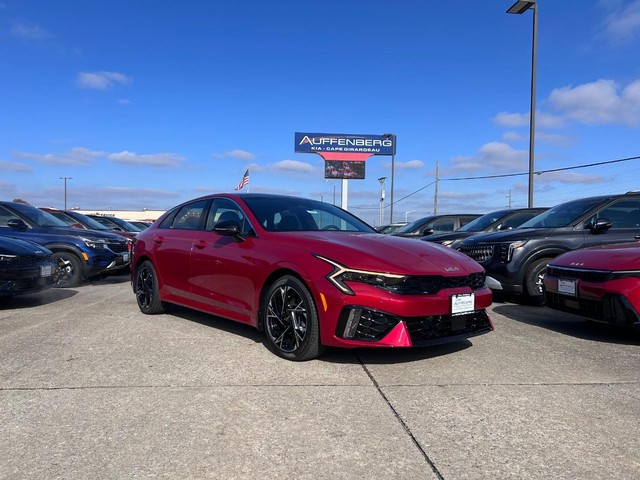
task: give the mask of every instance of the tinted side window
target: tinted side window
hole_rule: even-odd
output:
[[[212,231],[218,223],[225,221],[234,221],[240,225],[240,231],[242,235],[249,235],[253,230],[241,208],[234,202],[226,198],[217,198],[213,200],[206,222],[205,230]]]
[[[469,216],[471,217],[461,217],[459,218],[460,226],[461,227],[465,225],[473,220],[477,218],[478,217],[473,216]]]
[[[18,217],[2,206],[0,206],[0,227],[4,227],[8,228],[7,222],[11,219],[17,219]]]
[[[640,228],[640,199],[620,199],[607,206],[607,207],[599,211],[591,218],[589,223],[594,224],[597,219],[606,219],[613,223],[611,228]]]
[[[199,201],[187,204],[181,207],[176,214],[171,225],[171,228],[178,229],[197,230],[200,224],[201,218],[203,218],[203,212],[205,209],[207,204],[207,200],[201,200]]]
[[[455,218],[441,218],[435,220],[426,226],[423,230],[428,229],[433,229],[434,232],[450,232],[455,230]]]

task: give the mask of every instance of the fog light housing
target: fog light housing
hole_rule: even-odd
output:
[[[363,307],[351,306],[344,308],[340,316],[336,331],[336,335],[341,338],[353,340],[366,341],[378,341],[385,337],[401,320],[396,316],[383,312]]]

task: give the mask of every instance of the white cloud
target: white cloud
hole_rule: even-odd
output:
[[[491,142],[482,146],[478,151],[478,155],[471,157],[459,156],[451,159],[451,167],[443,169],[442,173],[449,172],[492,170],[497,170],[503,172],[515,172],[520,171],[527,167],[528,163],[528,151],[524,150],[516,150],[506,143],[498,142]]]
[[[242,150],[238,149],[235,149],[224,153],[223,156],[226,157],[236,158],[237,159],[250,161],[254,159],[255,155],[247,151]]]
[[[640,124],[640,80],[636,80],[622,89],[617,83],[612,80],[601,79],[594,82],[579,85],[575,87],[567,86],[552,90],[549,99],[549,104],[554,108],[563,112],[564,116],[581,123],[590,125],[609,124],[620,124],[634,126]]]
[[[633,0],[629,2],[620,2],[610,3],[612,9],[605,19],[602,27],[604,32],[608,37],[617,42],[624,42],[629,41],[640,34],[640,0]]]
[[[525,113],[515,113],[501,112],[492,119],[496,124],[502,127],[509,128],[528,127],[530,122],[530,116],[529,112]],[[535,124],[536,128],[543,128],[552,129],[563,128],[565,122],[561,117],[543,112],[536,110]]]
[[[97,158],[105,156],[107,152],[93,151],[83,147],[76,147],[66,153],[60,154],[37,154],[24,152],[20,152],[14,155],[18,158],[35,160],[42,163],[54,165],[89,165]]]
[[[317,170],[313,166],[307,163],[294,160],[282,160],[271,165],[270,169],[274,171],[292,172],[299,173],[311,173]]]
[[[31,172],[34,170],[28,166],[21,163],[4,161],[0,161],[0,171],[24,172]]]
[[[132,103],[130,99],[124,98],[118,100],[118,103],[122,105],[128,105]]]
[[[52,36],[44,29],[39,26],[34,24],[20,23],[15,23],[12,27],[10,33],[15,37],[20,38],[26,40],[41,40],[46,39]]]
[[[395,166],[396,169],[402,170],[406,170],[419,169],[424,167],[424,162],[423,162],[419,160],[409,160],[411,161],[403,162],[395,162],[394,166]]]
[[[546,183],[557,182],[555,183],[576,184],[594,184],[599,183],[605,180],[604,177],[597,175],[587,174],[565,171],[557,171],[553,172],[543,173],[535,176],[534,182]]]
[[[135,153],[126,151],[122,151],[123,152],[109,154],[107,159],[115,163],[130,165],[142,165],[160,167],[177,167],[186,159],[179,155],[171,153],[147,154],[139,155]]]
[[[129,85],[133,82],[133,78],[124,74],[116,72],[100,71],[98,72],[80,72],[76,79],[76,85],[81,88],[101,90],[106,90],[117,85]]]

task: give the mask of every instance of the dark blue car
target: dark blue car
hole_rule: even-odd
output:
[[[17,238],[34,242],[40,244],[53,252],[53,260],[57,267],[54,276],[55,286],[62,287],[77,286],[82,280],[104,273],[127,268],[130,262],[131,241],[119,235],[91,230],[83,230],[71,228],[51,215],[33,206],[15,202],[0,202],[0,236]]]
[[[53,286],[56,266],[52,261],[52,252],[38,244],[13,238],[0,236],[0,297],[34,293],[44,290]]]

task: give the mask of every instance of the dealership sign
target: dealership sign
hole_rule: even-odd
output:
[[[343,134],[310,133],[295,132],[295,153],[335,153],[377,155],[395,155],[395,136],[391,135],[365,135]]]

